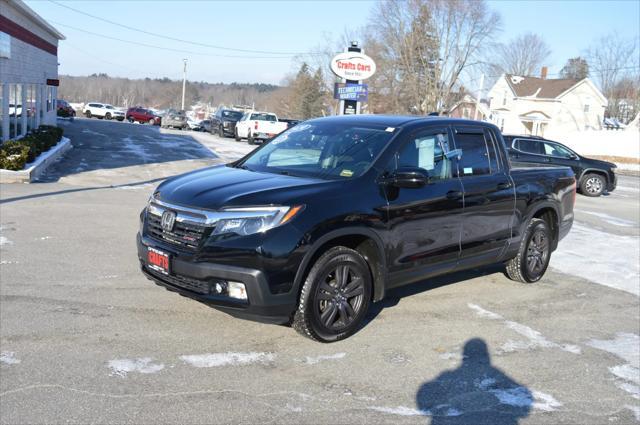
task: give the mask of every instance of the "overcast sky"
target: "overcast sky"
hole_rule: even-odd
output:
[[[62,4],[111,21],[150,32],[200,43],[237,49],[287,53],[306,52],[323,43],[327,35],[336,38],[345,31],[363,26],[369,17],[373,1],[320,1],[316,2],[270,1],[199,2],[175,1],[69,1]],[[190,45],[136,32],[80,14],[50,1],[27,1],[28,5],[63,33],[68,38],[60,43],[59,57],[61,74],[82,75],[103,72],[113,76],[182,78],[182,58],[189,58],[188,79],[215,82],[253,82],[280,83],[294,65],[288,55],[240,52]],[[639,37],[640,1],[489,1],[490,6],[502,15],[502,29],[499,40],[507,40],[524,32],[535,32],[543,36],[553,52],[549,61],[550,73],[558,73],[567,58],[582,54],[594,39],[615,30],[626,38]],[[139,43],[192,52],[184,53],[136,45],[91,34],[85,31]],[[240,58],[221,57],[216,55],[253,56]]]

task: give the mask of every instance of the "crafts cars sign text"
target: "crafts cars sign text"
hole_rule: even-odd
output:
[[[346,52],[336,55],[331,62],[331,69],[333,73],[342,78],[349,80],[361,81],[371,77],[375,73],[376,69],[375,62],[371,58],[364,54],[356,52]]]

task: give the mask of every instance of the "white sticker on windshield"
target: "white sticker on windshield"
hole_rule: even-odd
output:
[[[465,167],[463,170],[464,174],[473,174],[473,168],[469,167]]]
[[[391,127],[387,127],[385,131],[388,132],[392,132],[396,129],[392,127]]]

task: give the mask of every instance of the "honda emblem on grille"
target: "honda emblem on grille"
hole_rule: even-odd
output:
[[[163,230],[168,231],[172,231],[175,223],[176,217],[176,213],[172,211],[167,210],[163,212],[161,219],[161,226]]]

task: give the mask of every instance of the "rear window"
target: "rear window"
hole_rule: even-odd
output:
[[[221,116],[234,119],[238,119],[238,120],[242,117],[242,113],[238,111],[225,110],[224,112],[223,110]]]
[[[534,140],[526,139],[517,139],[514,147],[522,152],[526,153],[539,154],[543,153],[541,149],[542,146],[540,142]]]
[[[257,114],[251,114],[250,120],[267,121],[274,122],[278,121],[275,115],[271,114],[259,113],[255,113]]]

